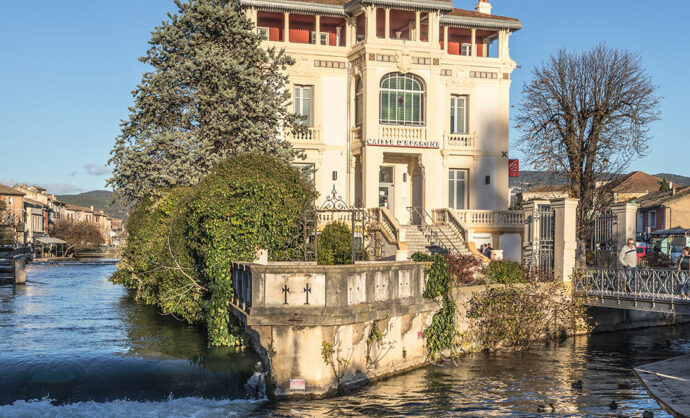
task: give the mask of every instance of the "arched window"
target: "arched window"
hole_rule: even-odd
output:
[[[423,83],[420,78],[413,75],[397,73],[391,73],[384,76],[381,82],[380,91],[380,123],[385,124],[418,125],[424,125],[424,120],[425,95]]]
[[[363,92],[362,81],[360,77],[357,77],[355,84],[355,125],[358,126],[362,124],[363,116]]]

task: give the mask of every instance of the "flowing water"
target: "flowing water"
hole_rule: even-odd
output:
[[[269,402],[262,394],[263,374],[255,368],[259,358],[253,353],[234,354],[224,349],[206,349],[203,331],[156,313],[155,309],[135,302],[124,288],[107,282],[114,265],[33,265],[27,269],[27,286],[0,286],[0,416],[152,416],[207,416],[434,415],[472,416],[517,415],[532,416],[539,413],[561,416],[641,415],[644,410],[654,411],[655,416],[668,416],[648,394],[633,375],[632,367],[690,352],[690,326],[631,331],[573,339],[559,345],[539,346],[522,353],[472,354],[457,363],[431,366],[376,383],[348,394],[326,400]],[[582,389],[572,389],[571,384],[582,380]],[[614,399],[619,407],[614,411],[607,406]],[[627,388],[619,389],[619,381]]]

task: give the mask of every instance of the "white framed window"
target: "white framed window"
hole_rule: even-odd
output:
[[[468,96],[464,95],[452,95],[450,103],[450,132],[456,134],[468,134]]]
[[[13,197],[8,197],[7,202],[8,200],[8,206],[13,206],[14,200],[13,202]]]
[[[257,27],[256,29],[257,33],[263,41],[264,40],[269,40],[269,34],[270,32],[268,27]]]
[[[302,116],[304,119],[304,123],[309,126],[313,126],[313,86],[295,85],[294,92],[294,96],[295,114]]]
[[[357,77],[355,84],[355,125],[358,126],[362,124],[363,118],[363,90],[362,81],[361,77]]]
[[[461,210],[467,209],[467,201],[468,193],[467,188],[469,175],[469,171],[466,169],[449,169],[449,181],[448,188],[449,192],[448,197],[448,206],[450,209]]]
[[[425,90],[421,79],[411,74],[391,73],[383,76],[380,87],[380,123],[385,124],[411,125],[422,126],[425,122]]]
[[[471,56],[472,52],[472,45],[469,43],[462,43],[460,47],[460,55],[465,56]]]
[[[293,163],[292,166],[301,172],[304,177],[310,184],[315,185],[315,171],[316,171],[314,163]]]
[[[648,214],[648,227],[656,228],[656,211],[650,211]]]
[[[319,40],[319,44],[322,45],[329,45],[329,33],[327,32],[320,32]],[[316,33],[315,31],[311,31],[311,35],[310,40],[311,44],[316,44]]]

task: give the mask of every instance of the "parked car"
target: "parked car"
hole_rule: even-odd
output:
[[[651,246],[648,243],[644,242],[637,242],[636,245],[638,262],[643,258],[649,254],[652,250]]]

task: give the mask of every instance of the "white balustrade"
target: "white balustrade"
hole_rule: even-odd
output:
[[[462,134],[446,134],[444,148],[448,149],[465,150],[472,150],[476,149],[476,140],[474,135]]]
[[[427,131],[425,127],[394,126],[383,125],[379,127],[379,135],[380,139],[405,140],[427,140]]]
[[[522,211],[502,211],[480,210],[455,210],[454,212],[457,218],[470,227],[484,226],[487,227],[503,227],[507,226],[514,227],[518,227],[524,225],[524,217]]]
[[[316,127],[312,127],[308,128],[302,132],[296,132],[288,134],[288,138],[291,142],[308,143],[321,143],[321,128]]]

